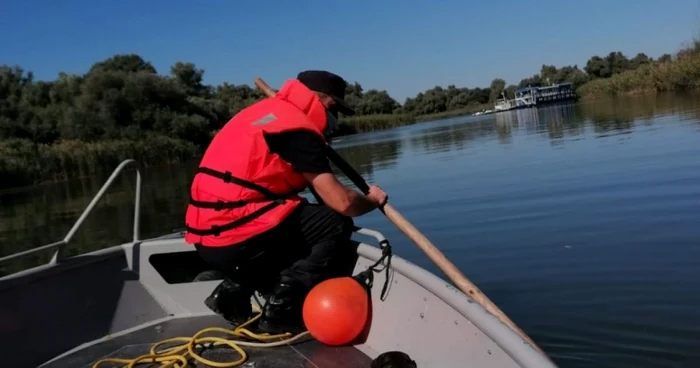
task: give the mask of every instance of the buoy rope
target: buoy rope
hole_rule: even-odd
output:
[[[114,358],[105,358],[96,362],[92,367],[97,368],[104,364],[111,363],[122,364],[126,367],[133,368],[140,364],[146,364],[161,363],[160,368],[185,368],[188,364],[188,356],[209,367],[224,368],[239,366],[246,362],[248,355],[240,346],[264,348],[275,347],[288,344],[308,335],[308,330],[295,335],[288,333],[271,335],[267,333],[259,334],[253,332],[245,328],[261,317],[262,311],[257,307],[257,314],[242,324],[232,329],[213,327],[202,329],[190,337],[174,337],[163,340],[153,345],[150,350],[150,354],[142,355],[132,359]],[[226,362],[216,362],[203,357],[194,350],[209,347],[225,345],[236,351],[240,356],[238,360]],[[239,339],[230,339],[213,336],[205,337],[201,335],[211,332],[217,332],[232,335]],[[159,350],[159,346],[180,342],[180,344]],[[254,341],[238,340],[240,339],[256,340]],[[271,340],[282,339],[277,341]]]

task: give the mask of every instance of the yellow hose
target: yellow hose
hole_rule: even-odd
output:
[[[308,335],[308,330],[294,336],[289,333],[273,335],[267,334],[257,334],[245,328],[261,317],[261,311],[257,315],[232,330],[218,327],[213,327],[202,329],[190,337],[175,337],[158,342],[151,347],[150,353],[131,359],[107,358],[97,361],[92,368],[98,368],[101,364],[110,363],[124,364],[127,368],[132,368],[139,364],[151,363],[161,363],[161,367],[185,368],[188,363],[188,355],[198,361],[210,367],[221,368],[239,366],[247,360],[247,353],[239,346],[262,347],[272,347],[285,345]],[[196,353],[194,348],[202,348],[204,343],[209,343],[213,346],[226,345],[238,352],[241,357],[235,361],[225,362],[217,362],[209,360]],[[257,340],[257,342],[251,341],[243,341],[212,336],[208,337],[199,337],[208,332],[220,332],[232,335],[236,337]],[[157,351],[158,346],[177,342],[181,344],[166,348],[161,351]],[[272,342],[268,341],[286,337],[286,339]]]

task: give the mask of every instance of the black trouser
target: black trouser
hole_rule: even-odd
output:
[[[266,296],[276,282],[294,283],[308,290],[318,283],[329,278],[352,275],[357,258],[357,247],[352,244],[350,239],[354,226],[352,218],[344,216],[323,205],[302,203],[280,224],[274,228],[238,244],[225,247],[212,247],[196,246],[201,258],[223,273],[233,281],[252,291],[256,290]]]

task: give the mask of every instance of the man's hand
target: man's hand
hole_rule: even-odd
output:
[[[388,201],[388,196],[379,186],[375,185],[371,185],[368,192],[367,197],[369,199],[374,203],[375,203],[378,208],[380,208]]]

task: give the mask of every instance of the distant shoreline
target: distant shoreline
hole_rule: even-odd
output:
[[[185,140],[158,135],[149,135],[141,139],[119,139],[88,142],[77,140],[64,140],[51,144],[38,144],[26,139],[12,139],[0,141],[0,175],[3,179],[0,183],[0,191],[48,183],[59,182],[82,177],[88,177],[111,171],[123,160],[133,158],[143,166],[177,164],[199,159],[203,153],[203,148]],[[407,115],[368,115],[341,121],[338,138],[356,134],[381,130],[423,122],[462,116],[470,114],[470,108],[465,110],[415,116]]]
[[[635,69],[622,72],[603,79],[595,79],[588,82],[579,87],[577,92],[582,100],[593,100],[618,95],[631,95],[661,92],[690,91],[700,89],[700,40],[695,40],[690,47],[682,49],[671,59],[642,65]]]
[[[62,74],[54,81],[34,81],[32,74],[17,67],[0,66],[0,80],[4,80],[4,104],[0,113],[0,190],[95,175],[112,169],[124,159],[133,158],[146,166],[186,162],[200,157],[214,133],[237,112],[264,97],[259,90],[246,85],[236,86],[225,83],[215,87],[202,84],[203,71],[190,63],[175,63],[168,76],[159,75],[151,64],[137,55],[118,55],[97,63],[83,76]],[[641,53],[630,60],[617,51],[603,57],[593,56],[582,71],[576,66],[556,67],[544,64],[540,73],[522,80],[518,86],[536,85],[566,81],[573,84],[581,101],[590,101],[611,96],[700,89],[700,41],[695,40],[690,46],[680,50],[673,56],[667,54],[654,61]],[[492,109],[494,101],[503,95],[511,96],[517,86],[507,85],[503,79],[495,78],[489,88],[436,87],[410,98],[401,106],[383,90],[365,90],[357,83],[348,85],[345,98],[359,111],[357,116],[341,118],[337,136],[383,130],[423,122],[467,115],[479,111]]]

